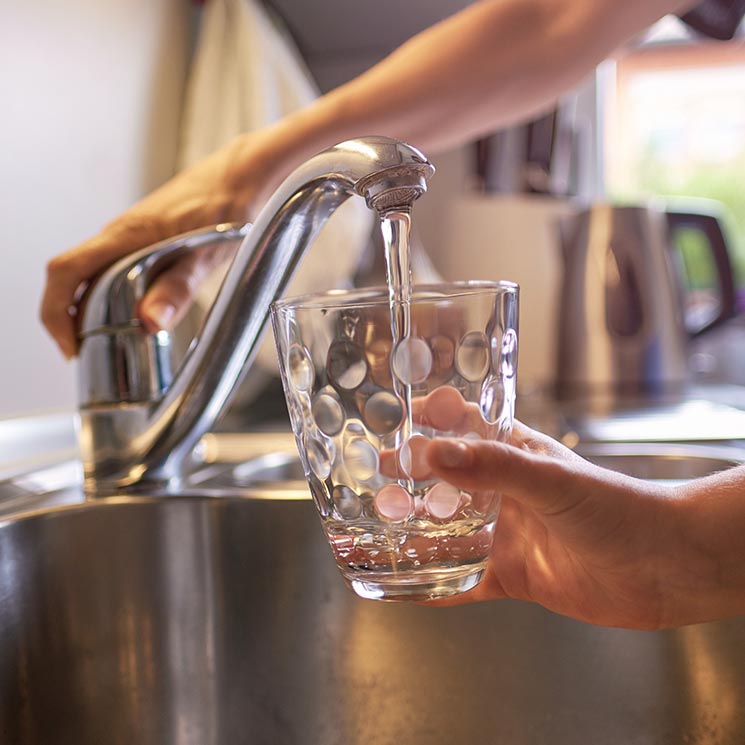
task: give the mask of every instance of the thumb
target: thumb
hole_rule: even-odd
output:
[[[596,493],[599,479],[592,473],[593,467],[585,462],[565,461],[520,449],[502,442],[440,439],[429,442],[425,457],[435,475],[456,486],[472,492],[494,490],[515,499],[541,516],[550,517],[572,512]]]

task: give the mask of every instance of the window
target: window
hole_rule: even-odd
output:
[[[729,242],[739,286],[745,286],[745,46],[741,41],[723,42],[695,40],[668,19],[643,45],[618,60],[608,88],[604,145],[606,184],[609,196],[622,200],[637,200],[654,195],[669,197],[700,197],[715,200],[725,206]],[[691,284],[699,290],[712,279],[703,262],[696,235],[684,234],[680,247]]]

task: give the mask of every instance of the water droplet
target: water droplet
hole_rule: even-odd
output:
[[[432,368],[433,360],[432,352],[424,339],[416,337],[406,337],[397,344],[393,353],[392,362],[394,372],[403,383],[409,385],[423,382],[428,376]]]
[[[456,365],[459,373],[467,380],[473,382],[482,379],[488,368],[489,362],[489,345],[485,335],[481,332],[471,332],[463,337],[460,342],[456,354]]]
[[[318,428],[325,434],[329,436],[334,436],[340,432],[343,426],[345,417],[343,409],[335,393],[321,392],[314,397],[312,404],[312,414]]]
[[[288,350],[287,365],[289,377],[292,384],[295,389],[301,391],[308,391],[312,386],[314,379],[314,372],[312,363],[309,354],[305,348],[298,344],[292,344]]]
[[[371,431],[379,435],[389,434],[399,427],[403,418],[404,412],[403,402],[391,392],[382,390],[372,395],[364,405],[364,420]]]
[[[502,375],[507,378],[511,378],[515,376],[517,361],[517,335],[514,329],[507,329],[502,340],[501,353],[501,365],[500,367]]]
[[[425,504],[430,515],[434,518],[440,520],[447,520],[453,517],[459,509],[461,501],[461,495],[460,490],[453,486],[444,482],[440,482],[432,487],[425,496]]]
[[[355,389],[364,381],[368,371],[368,367],[362,351],[358,346],[348,341],[335,341],[330,346],[327,358],[327,372],[330,382],[335,386],[344,390],[350,391]]]
[[[362,512],[362,503],[358,495],[349,487],[342,485],[337,485],[334,489],[332,494],[333,504],[336,511],[341,518],[347,520],[354,519],[360,516]]]
[[[314,474],[322,481],[329,477],[331,470],[332,457],[326,444],[315,438],[310,437],[306,439],[305,447],[307,460]]]
[[[399,462],[404,472],[413,479],[418,481],[425,480],[431,477],[431,473],[430,468],[425,456],[425,452],[429,441],[428,438],[418,435],[414,435],[403,444],[399,453]]]
[[[377,472],[379,463],[377,450],[368,441],[361,439],[350,441],[345,447],[343,453],[344,463],[351,477],[361,481],[366,481],[373,477]]]
[[[405,519],[410,515],[413,501],[411,495],[403,487],[394,484],[390,484],[381,488],[377,493],[374,499],[374,503],[376,511],[382,518],[393,521],[400,521]]]

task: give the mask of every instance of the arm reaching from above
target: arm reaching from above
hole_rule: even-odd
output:
[[[695,3],[675,0],[482,0],[413,37],[372,69],[274,125],[256,133],[242,135],[204,161],[174,177],[108,225],[99,234],[49,261],[41,310],[42,321],[67,358],[77,354],[77,341],[73,306],[82,286],[120,257],[178,233],[227,220],[242,220],[298,164],[314,153],[337,142],[364,134],[381,134],[407,141],[429,153],[461,144],[527,117],[550,105],[618,47],[666,13],[682,11]],[[216,261],[209,252],[202,252],[197,260],[162,274],[140,306],[140,315],[147,329],[171,328],[183,314],[199,280]]]

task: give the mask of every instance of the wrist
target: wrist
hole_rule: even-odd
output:
[[[318,151],[335,144],[334,133],[320,121],[320,117],[312,109],[318,108],[314,104],[306,109],[300,110],[263,129],[239,135],[228,145],[229,150],[226,180],[229,189],[236,195],[250,194],[260,202],[264,201],[294,169]]]
[[[274,175],[281,170],[281,163],[276,149],[272,147],[271,138],[264,136],[264,130],[256,132],[243,133],[237,136],[227,145],[226,152],[227,158],[225,174],[226,187],[236,200],[253,203],[258,192],[267,190],[270,181],[275,189],[281,178]]]

